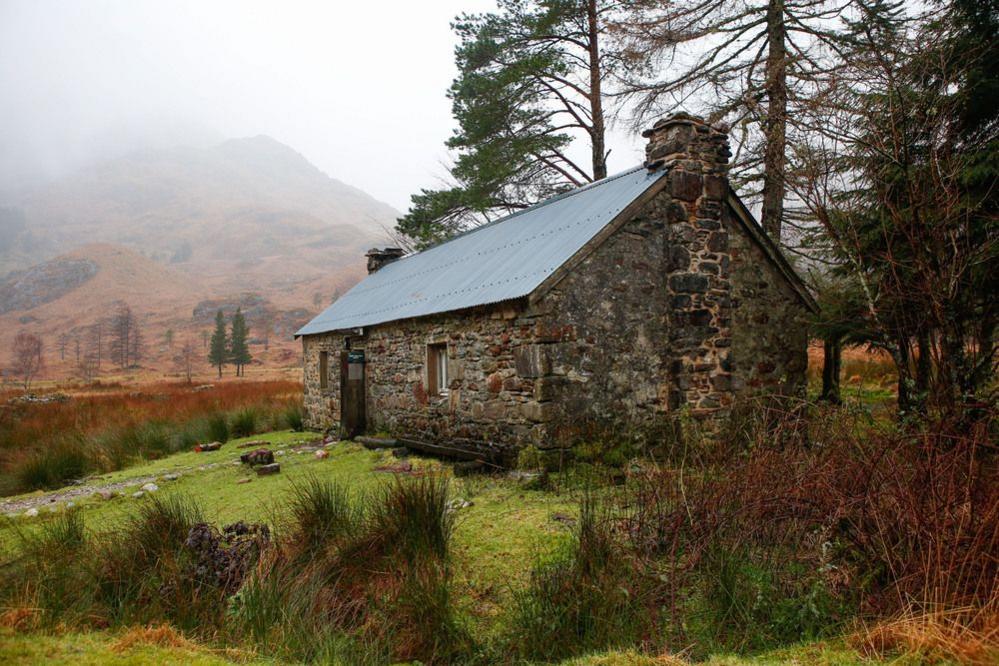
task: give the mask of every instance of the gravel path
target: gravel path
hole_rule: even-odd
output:
[[[111,483],[86,483],[67,487],[46,493],[12,500],[0,500],[0,512],[9,516],[16,516],[32,508],[40,509],[46,506],[90,497],[96,493],[103,491],[114,493],[119,493],[126,488],[152,482],[165,477],[166,474],[151,476],[138,476]],[[170,472],[176,475],[190,468]]]

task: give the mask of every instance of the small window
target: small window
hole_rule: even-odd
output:
[[[430,395],[442,396],[447,394],[449,383],[447,369],[447,347],[446,343],[428,345],[428,356],[427,361],[429,392]]]
[[[328,388],[328,351],[319,351],[319,365],[320,387],[322,389]]]

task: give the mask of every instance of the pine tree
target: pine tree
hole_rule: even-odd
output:
[[[236,367],[236,372],[237,376],[242,376],[244,367],[252,358],[249,349],[247,340],[249,332],[244,315],[238,307],[231,324],[231,333],[229,343],[229,359]]]
[[[222,369],[228,359],[228,342],[224,317],[221,309],[216,313],[215,324],[215,329],[211,337],[208,359],[210,363],[218,368],[218,377],[222,378]]]
[[[454,186],[413,194],[410,211],[398,220],[397,231],[424,247],[496,216],[518,210],[563,191],[607,176],[603,86],[619,57],[605,52],[610,17],[620,4],[606,0],[499,0],[497,12],[459,16],[452,25],[461,42],[454,52],[459,73],[451,87],[452,112],[459,127],[446,145],[459,153],[450,173]],[[569,148],[576,140],[587,145],[589,159],[583,161]]]

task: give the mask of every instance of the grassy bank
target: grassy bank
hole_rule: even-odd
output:
[[[715,443],[689,442],[680,459],[633,457],[618,466],[581,462],[551,474],[452,476],[450,464],[417,457],[405,459],[350,443],[323,445],[308,434],[286,431],[264,434],[282,467],[280,475],[259,477],[235,462],[241,438],[212,453],[183,452],[103,476],[104,484],[155,476],[161,489],[135,500],[130,486],[114,499],[86,498],[68,511],[62,501],[33,519],[17,516],[0,528],[6,584],[1,598],[9,637],[34,637],[59,649],[77,631],[97,655],[116,647],[122,635],[167,624],[199,658],[352,664],[418,660],[423,663],[708,664],[777,663],[989,663],[996,657],[994,563],[990,558],[997,503],[989,457],[975,450],[975,435],[941,444],[938,432],[905,432],[838,412],[812,415],[809,446],[794,445],[794,433],[767,428],[775,442],[737,452]],[[946,614],[908,603],[946,580],[948,597],[937,597]],[[223,578],[205,577],[204,566],[221,560],[227,563]],[[246,539],[221,530],[237,520],[247,523]],[[267,524],[266,545],[258,543],[253,523]],[[961,515],[959,505],[971,497],[971,512]],[[818,446],[824,440],[850,446]]]

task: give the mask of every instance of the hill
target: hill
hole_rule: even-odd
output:
[[[398,213],[360,190],[327,176],[294,150],[267,136],[230,140],[211,147],[147,151],[105,162],[12,196],[0,204],[0,347],[3,351],[19,329],[40,333],[51,351],[59,335],[91,324],[117,302],[126,302],[139,316],[149,344],[170,332],[200,338],[207,312],[250,305],[252,334],[259,343],[275,341],[286,350],[268,361],[290,362],[290,332],[364,275],[364,250],[383,242]],[[172,355],[169,345],[147,344],[151,364],[161,366]]]
[[[21,269],[89,242],[108,242],[126,245],[162,262],[191,263],[256,261],[272,255],[288,255],[302,249],[322,249],[336,256],[362,248],[391,228],[397,212],[359,190],[325,175],[294,150],[266,136],[227,141],[214,147],[147,151],[99,164],[19,195],[4,204],[4,247],[0,248],[0,273]]]

